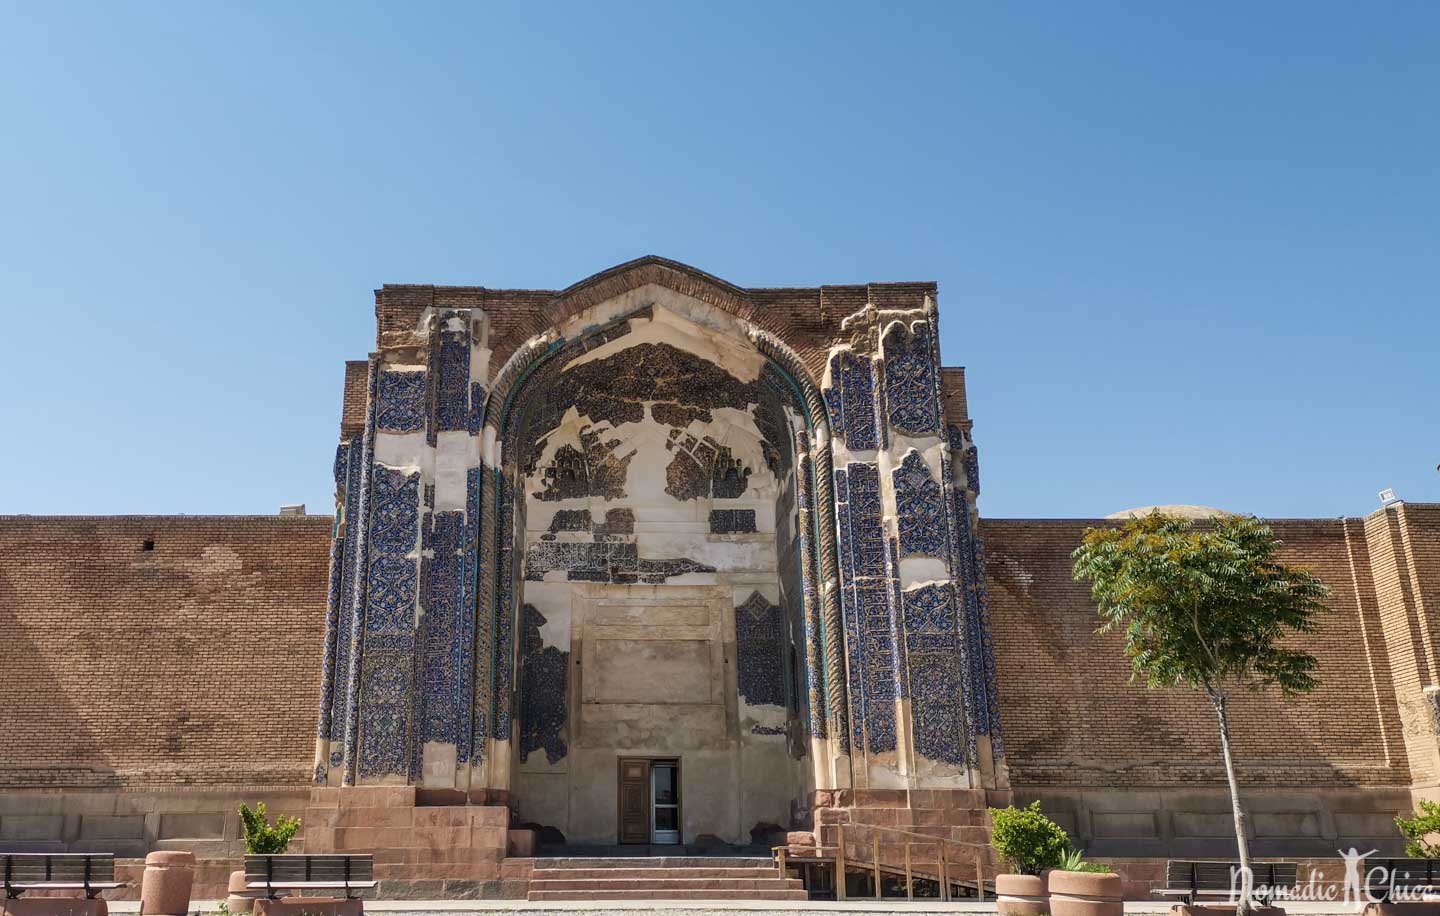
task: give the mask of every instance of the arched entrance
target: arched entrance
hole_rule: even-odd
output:
[[[819,395],[802,367],[775,341],[728,311],[661,285],[640,285],[570,315],[553,334],[511,357],[488,400],[492,467],[479,498],[494,582],[480,582],[478,634],[493,626],[495,650],[477,679],[477,707],[491,724],[486,783],[505,791],[521,819],[554,826],[578,844],[639,840],[625,802],[637,798],[635,767],[676,780],[670,796],[646,786],[647,841],[709,837],[748,843],[753,826],[787,823],[791,802],[828,785],[834,754],[825,739],[844,705],[831,706],[826,685],[840,677],[838,606],[825,607],[835,561],[832,515],[814,511],[816,489],[829,488],[828,434],[814,436]]]

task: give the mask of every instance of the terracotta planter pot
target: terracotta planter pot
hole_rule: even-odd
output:
[[[1114,873],[1081,872],[1057,870],[1049,873],[1047,883],[1050,896],[1050,913],[1054,916],[1123,916],[1122,890],[1124,881]]]
[[[1045,877],[1014,874],[998,874],[995,879],[998,913],[1002,916],[1043,916],[1051,912]]]

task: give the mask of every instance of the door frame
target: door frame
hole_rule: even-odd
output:
[[[674,845],[684,845],[683,810],[684,800],[682,759],[678,756],[639,757],[635,756],[617,756],[617,806],[616,835],[617,845],[637,846],[642,845],[654,845],[654,813],[655,803],[652,790],[653,764],[660,763],[672,765],[675,770],[677,834],[678,838]],[[624,816],[623,807],[623,794],[620,789],[623,779],[625,762],[643,761],[646,766],[645,784],[646,788],[646,807],[647,839],[643,842],[625,842],[622,838]]]

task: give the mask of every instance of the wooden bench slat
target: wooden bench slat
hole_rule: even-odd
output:
[[[267,890],[325,888],[361,889],[376,887],[377,882],[373,878],[373,855],[319,854],[313,855],[285,854],[281,855],[246,855],[244,863],[247,888]]]
[[[112,889],[126,886],[124,882],[115,881],[114,855],[110,853],[2,853],[0,857],[0,879],[4,884],[6,896],[14,897],[26,890],[84,889],[89,897],[101,890]]]

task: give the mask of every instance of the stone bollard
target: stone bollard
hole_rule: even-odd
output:
[[[246,874],[243,870],[231,871],[228,881],[226,905],[229,912],[233,914],[240,913],[250,913],[253,909],[256,898],[264,895],[264,891],[253,891],[247,888]]]
[[[188,913],[196,861],[193,853],[185,851],[157,851],[147,854],[145,861],[145,868],[142,876],[140,916],[183,916]]]

